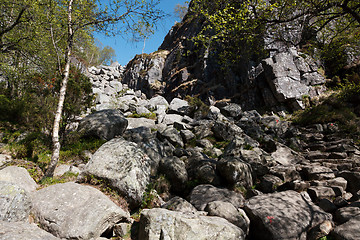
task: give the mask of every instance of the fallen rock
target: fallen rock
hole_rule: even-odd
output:
[[[113,109],[108,109],[102,110],[89,115],[83,119],[81,121],[79,125],[78,131],[83,134],[87,136],[95,136],[106,140],[110,140],[116,136],[121,136],[126,129],[128,125],[128,121],[124,117],[120,111]]]
[[[11,223],[4,221],[0,221],[0,240],[18,240],[22,239],[31,240],[60,240],[60,239],[45,231],[40,228],[34,224],[31,224],[23,222],[11,222]]]
[[[177,196],[172,198],[161,207],[172,211],[185,212],[195,213],[198,212],[196,208],[190,203],[184,199],[180,197]]]
[[[170,103],[169,108],[169,113],[174,113],[182,115],[188,115],[190,111],[190,107],[187,101],[178,98],[174,98]]]
[[[127,118],[125,119],[129,122],[128,123],[127,129],[133,129],[141,127],[146,127],[151,129],[155,129],[156,127],[155,120],[150,119],[146,118]]]
[[[0,221],[14,222],[21,221],[26,221],[28,220],[31,208],[31,200],[28,192],[13,183],[0,181]],[[1,231],[0,236],[1,238]]]
[[[3,181],[15,184],[27,191],[30,192],[35,191],[38,185],[36,183],[31,177],[27,170],[25,168],[13,166],[8,166],[0,171],[0,181]]]
[[[185,163],[177,157],[173,156],[173,157],[162,158],[160,161],[159,166],[159,172],[164,174],[166,177],[170,182],[173,191],[176,192],[181,192],[186,187],[186,183],[188,179]]]
[[[90,239],[100,237],[106,231],[112,228],[116,224],[122,221],[126,221],[130,217],[129,213],[123,210],[114,203],[106,196],[98,190],[92,187],[69,182],[70,183],[59,184],[53,185],[35,192],[32,197],[33,203],[33,212],[36,219],[44,229],[58,237],[70,239]]]
[[[227,180],[227,182],[233,185],[241,185],[247,188],[251,188],[252,184],[253,186],[252,171],[251,166],[247,163],[243,161],[240,158],[226,157],[224,158],[223,158],[218,161],[217,168],[221,176]]]
[[[232,204],[228,202],[218,201],[214,201],[209,203],[208,203],[205,209],[209,216],[216,216],[224,218],[235,225],[241,228],[244,232],[244,233],[248,234],[249,230],[250,221],[245,212],[241,209],[236,209]]]
[[[127,141],[121,138],[115,138],[101,146],[94,154],[90,161],[86,164],[84,171],[84,175],[94,176],[98,178],[106,180],[110,185],[126,197],[131,207],[136,207],[141,204],[143,195],[149,182],[151,170],[152,161],[139,146],[138,144]]]
[[[287,191],[261,195],[250,198],[245,205],[245,210],[251,221],[250,232],[251,239],[306,239],[307,231],[313,227],[327,220],[331,220],[331,215],[323,211],[317,206],[313,204],[309,196],[305,193],[299,193],[291,190]]]
[[[233,191],[227,190],[229,189],[218,188],[208,184],[203,184],[205,185],[199,185],[194,188],[190,194],[190,203],[194,206],[200,211],[203,211],[208,203],[215,201],[219,201],[228,202],[232,204],[235,208],[239,208],[243,207],[245,200],[243,196],[239,193]]]
[[[360,239],[360,227],[359,229],[360,223],[360,215],[357,216],[351,219],[345,223],[341,225],[337,226],[331,234],[331,236],[333,236],[335,240],[356,240]]]
[[[217,239],[222,240],[245,239],[245,235],[241,229],[222,218],[205,216],[199,216],[194,214],[171,211],[164,209],[144,209],[141,213],[139,232],[139,239],[150,240],[166,239],[171,240],[196,240],[200,239],[205,240],[212,240]]]
[[[81,173],[80,169],[77,167],[72,165],[62,164],[56,167],[54,172],[54,176],[61,176],[65,174],[66,173],[71,173],[76,175]]]

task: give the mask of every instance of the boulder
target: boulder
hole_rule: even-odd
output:
[[[168,127],[162,131],[159,131],[158,134],[159,138],[162,140],[166,139],[167,140],[174,146],[176,147],[177,146],[184,147],[184,144],[181,136],[179,132],[174,128],[170,126]]]
[[[36,224],[31,224],[23,222],[11,222],[11,223],[4,221],[0,221],[0,240],[18,240],[22,239],[31,240],[60,240],[60,238],[58,238],[36,226]]]
[[[188,115],[190,111],[190,107],[188,102],[184,100],[178,98],[174,98],[170,103],[169,108],[169,113],[173,113],[183,115]]]
[[[251,188],[252,184],[253,186],[252,170],[250,165],[242,160],[243,159],[232,157],[226,157],[221,159],[220,159],[217,164],[217,168],[220,174],[229,184],[235,185],[241,185],[247,188]]]
[[[332,238],[333,236],[335,240],[356,240],[360,239],[360,227],[359,229],[360,223],[360,215],[357,216],[351,219],[345,223],[336,227],[331,234]]]
[[[29,192],[35,191],[38,185],[36,183],[31,177],[27,170],[25,168],[13,166],[10,166],[0,170],[0,181],[3,181],[11,183],[17,185],[23,189]]]
[[[194,206],[200,211],[203,211],[208,203],[215,201],[219,201],[228,202],[232,204],[235,208],[239,208],[243,207],[245,200],[243,196],[239,193],[222,188],[218,188],[208,184],[203,184],[205,185],[199,185],[194,188],[190,194],[189,199],[190,197],[190,203]]]
[[[56,167],[54,172],[54,176],[61,176],[65,174],[66,173],[71,173],[75,175],[81,174],[79,173],[81,172],[80,169],[77,167],[72,165],[62,164]]]
[[[216,216],[224,218],[235,225],[242,229],[244,233],[248,234],[249,230],[250,221],[245,212],[241,209],[236,209],[232,204],[228,202],[218,201],[215,201],[208,203],[205,209],[209,216]]]
[[[241,136],[243,132],[241,128],[238,126],[230,122],[224,121],[216,121],[212,129],[216,138],[227,141],[231,141],[237,136]]]
[[[138,239],[151,240],[165,239],[172,240],[215,240],[213,239],[222,240],[230,240],[237,239],[241,240],[245,239],[245,235],[241,229],[222,218],[216,217],[201,216],[189,213],[184,213],[172,211],[165,209],[155,209],[146,209],[141,212],[139,235]]]
[[[160,160],[159,167],[159,172],[164,174],[166,177],[170,182],[172,189],[174,192],[178,192],[180,193],[186,187],[186,183],[188,179],[188,175],[186,169],[185,163],[177,157],[173,156],[171,157],[163,158]]]
[[[172,211],[185,212],[195,213],[198,212],[196,208],[190,203],[184,199],[180,197],[177,196],[172,198],[163,205],[161,207]]]
[[[151,170],[152,161],[145,153],[138,144],[127,141],[121,138],[115,138],[106,143],[99,148],[85,167],[83,174],[106,180],[110,185],[126,197],[131,207],[136,207],[141,204],[143,195],[149,182]]]
[[[187,167],[186,167],[188,174],[189,180],[194,181],[196,181],[200,183],[207,183],[215,185],[219,185],[220,183],[220,177],[219,177],[216,169],[216,165],[217,161],[214,160],[209,158],[205,155],[201,153],[197,150],[196,150],[191,153],[191,157],[188,160]]]
[[[16,222],[19,221],[26,221],[28,220],[31,208],[31,200],[28,192],[21,188],[15,184],[7,182],[0,181],[0,221]],[[0,239],[1,237],[1,231],[0,233]]]
[[[36,219],[45,230],[60,238],[75,239],[90,239],[99,237],[108,230],[112,229],[114,225],[122,221],[127,221],[130,216],[130,214],[119,207],[100,191],[92,187],[69,182],[70,183],[56,184],[37,191],[32,195],[33,207],[33,213]]]
[[[169,105],[169,104],[165,98],[161,96],[155,96],[150,99],[148,103],[149,107],[149,108],[154,109],[158,107],[156,106],[163,105],[167,108]]]
[[[146,127],[151,129],[155,129],[156,127],[155,120],[146,118],[127,118],[125,119],[129,122],[128,123],[127,129],[132,129],[142,127]]]
[[[231,117],[236,119],[241,117],[242,111],[241,106],[235,103],[230,103],[225,106],[221,107],[220,106],[220,110],[223,115],[227,117]]]
[[[250,198],[245,205],[245,210],[251,221],[250,232],[251,239],[306,239],[307,231],[327,220],[331,220],[331,215],[323,211],[311,201],[310,197],[305,193],[299,193],[291,190],[287,191],[261,195]]]
[[[272,158],[279,164],[286,166],[293,165],[300,162],[302,159],[302,157],[297,153],[290,148],[286,146],[279,143],[276,143],[276,149],[275,151],[271,153]]]
[[[110,140],[116,136],[121,136],[126,129],[128,125],[128,121],[124,117],[120,111],[112,109],[108,109],[106,110],[102,110],[89,115],[83,119],[81,121],[79,125],[78,131],[83,134],[87,136],[95,136],[106,140]]]

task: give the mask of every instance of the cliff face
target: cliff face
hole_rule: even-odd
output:
[[[187,95],[199,97],[203,100],[227,100],[238,103],[245,109],[252,109],[263,108],[275,110],[295,110],[303,107],[302,98],[316,96],[324,90],[324,77],[318,72],[319,66],[311,57],[299,51],[300,45],[308,34],[305,21],[299,20],[273,27],[268,28],[262,40],[263,48],[267,54],[264,58],[254,59],[246,58],[241,62],[237,63],[235,67],[224,70],[218,61],[218,53],[197,48],[192,40],[201,30],[204,24],[201,19],[188,14],[181,23],[177,23],[168,33],[159,49],[160,54],[151,54],[147,56],[136,56],[127,66],[125,73],[124,82],[144,92],[150,97],[160,93],[168,99],[176,97],[182,98]],[[277,37],[281,36],[281,40]]]

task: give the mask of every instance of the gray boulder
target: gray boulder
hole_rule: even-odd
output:
[[[159,168],[159,172],[164,174],[169,181],[170,181],[172,188],[172,190],[176,192],[180,192],[186,187],[186,183],[188,179],[188,175],[186,169],[185,163],[177,157],[173,156],[173,157],[162,158],[160,161]]]
[[[236,209],[232,204],[228,202],[218,201],[215,201],[208,203],[205,209],[209,216],[216,216],[224,218],[235,225],[239,227],[247,234],[248,234],[249,230],[250,221],[245,212],[241,209]]]
[[[142,127],[146,127],[152,129],[156,128],[155,120],[150,119],[146,118],[126,118],[128,122],[127,130],[128,129],[132,129]]]
[[[167,140],[174,146],[177,146],[184,147],[184,144],[181,136],[179,132],[174,128],[170,126],[168,127],[162,131],[159,131],[158,134],[159,138],[162,140],[166,139]]]
[[[150,179],[152,161],[145,153],[138,144],[127,141],[121,138],[115,138],[101,146],[94,154],[90,161],[86,164],[84,171],[84,175],[92,175],[98,178],[106,180],[110,185],[126,197],[131,207],[136,207],[141,204],[142,198]]]
[[[184,199],[180,197],[177,196],[172,198],[163,205],[161,207],[172,211],[185,212],[195,213],[198,212],[196,208],[190,203]]]
[[[116,136],[122,135],[126,129],[128,125],[128,121],[124,117],[120,111],[112,109],[108,109],[106,110],[102,110],[89,115],[81,120],[78,131],[88,136],[96,136],[106,140],[110,140]]]
[[[250,232],[251,239],[306,239],[307,231],[313,227],[320,224],[325,221],[333,219],[331,215],[323,211],[311,201],[310,197],[305,193],[298,193],[291,190],[289,191],[280,192],[269,194],[265,194],[253,197],[248,200],[245,205],[245,210],[251,221]]]
[[[34,224],[31,224],[23,222],[11,222],[11,223],[4,221],[0,221],[0,240],[19,240],[23,239],[30,240],[60,240],[60,239],[45,231],[40,228]]]
[[[239,158],[227,157],[220,159],[220,161],[218,161],[217,168],[221,176],[229,183],[233,185],[241,185],[247,188],[251,188],[252,184],[253,186],[252,170],[250,165]]]
[[[351,219],[345,223],[336,227],[331,234],[332,238],[333,236],[335,240],[356,240],[360,239],[360,227],[359,229],[360,223],[360,215],[357,215],[357,216]]]
[[[167,209],[146,209],[141,212],[139,235],[138,239],[149,240],[167,239],[170,240],[215,240],[213,239],[222,240],[245,239],[245,235],[241,229],[230,223],[226,220],[222,218],[216,217],[201,216],[189,213],[184,213],[166,210]]]
[[[28,220],[31,208],[31,200],[28,192],[23,189],[12,183],[0,181],[0,221],[16,222],[19,221],[26,221]],[[1,231],[0,236],[1,238]]]
[[[183,115],[188,115],[190,111],[190,107],[187,101],[178,98],[174,98],[170,103],[169,108],[169,113],[173,113]]]
[[[216,121],[212,129],[216,138],[227,141],[231,141],[237,136],[241,136],[243,132],[241,128],[238,126],[230,122],[224,121]]]
[[[190,197],[190,203],[194,206],[200,211],[203,211],[208,203],[215,201],[217,201],[230,202],[235,208],[239,208],[243,207],[245,200],[243,196],[239,193],[233,191],[227,190],[229,189],[218,188],[208,184],[203,184],[205,185],[199,185],[194,188],[190,194],[189,199]]]
[[[98,190],[92,187],[69,182],[70,183],[59,184],[53,185],[35,192],[32,197],[33,205],[33,212],[36,219],[44,229],[56,236],[61,238],[74,239],[90,239],[99,237],[106,231],[112,228],[116,224],[123,221],[127,221],[130,215],[114,203],[106,196]]]
[[[163,105],[167,108],[169,105],[169,104],[165,98],[161,96],[155,96],[157,97],[153,97],[149,100],[148,104],[151,109],[154,109],[158,107],[156,106]]]
[[[28,172],[25,168],[13,166],[10,166],[0,170],[0,181],[3,181],[18,185],[20,187],[29,192],[35,191],[37,187],[37,183],[33,180]]]
[[[223,115],[227,117],[231,117],[236,119],[237,118],[241,117],[242,111],[241,106],[235,103],[230,103],[223,107],[220,107],[220,110]]]

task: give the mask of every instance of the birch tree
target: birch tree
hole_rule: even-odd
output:
[[[103,32],[107,35],[113,35],[120,34],[124,36],[130,35],[135,36],[141,34],[141,29],[150,29],[154,28],[154,24],[164,16],[163,12],[156,8],[160,0],[114,0],[105,5],[100,4],[103,1],[85,0],[61,0],[58,4],[62,10],[66,9],[67,29],[67,36],[65,58],[65,64],[57,108],[54,121],[52,133],[52,141],[53,149],[50,163],[45,173],[45,177],[52,177],[56,166],[59,160],[61,145],[60,146],[59,131],[63,107],[65,99],[70,68],[70,61],[76,35],[80,31],[86,29],[94,29]]]

